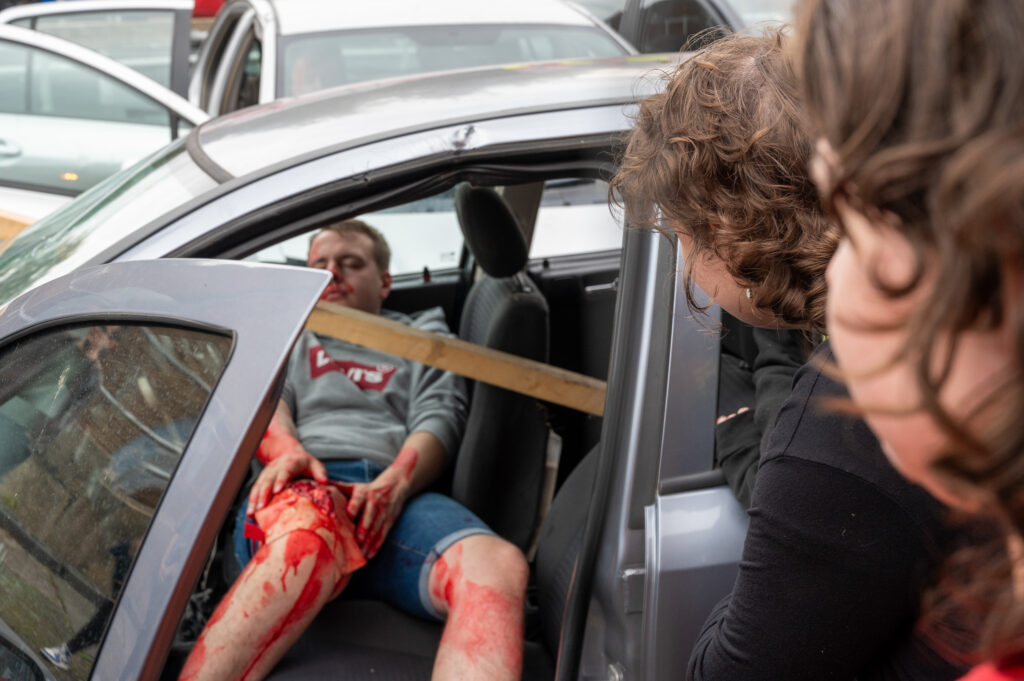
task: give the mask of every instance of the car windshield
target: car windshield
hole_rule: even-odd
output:
[[[748,26],[762,22],[785,22],[792,21],[794,0],[728,0],[732,6],[742,18],[744,26]]]
[[[148,222],[216,186],[216,182],[195,165],[187,153],[183,139],[133,166],[112,176],[32,226],[8,244],[0,255],[0,305],[5,305],[18,295],[32,287],[78,268]]]
[[[467,25],[463,26],[426,26],[356,30],[291,36],[282,39],[283,56],[279,78],[279,91],[286,96],[297,95],[325,88],[352,83],[442,70],[529,61],[620,56],[627,50],[605,31],[595,27],[536,25]]]

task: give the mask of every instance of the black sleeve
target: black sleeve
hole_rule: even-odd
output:
[[[902,508],[863,479],[823,464],[782,456],[765,460],[759,470],[743,557],[731,597],[716,608],[705,625],[689,661],[688,678],[694,681],[854,679],[878,678],[865,673],[912,624],[917,608],[917,593],[913,587],[918,558],[923,552],[919,531]]]
[[[745,333],[752,342],[747,342],[746,351],[752,355],[749,363],[723,350],[720,360],[719,377],[719,416],[734,413],[741,407],[748,407],[750,411],[738,415],[716,426],[715,466],[721,469],[736,497],[746,509],[749,505],[766,434],[770,432],[780,408],[791,392],[795,373],[805,361],[806,345],[800,332],[763,329],[747,329],[742,332],[733,331],[734,335]]]

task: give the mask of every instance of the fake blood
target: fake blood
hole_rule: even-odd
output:
[[[257,653],[241,677],[244,681],[252,673],[270,647],[305,618],[310,609],[315,606],[322,590],[324,573],[331,566],[332,558],[323,540],[313,532],[298,531],[290,534],[286,540],[285,553],[285,572],[282,576],[282,590],[285,590],[284,577],[291,568],[297,576],[299,564],[305,559],[313,558],[314,562],[308,579],[293,606],[260,640],[256,647]]]
[[[518,600],[505,594],[493,587],[478,584],[464,577],[461,564],[462,547],[457,544],[435,562],[432,579],[432,595],[448,604],[449,618],[441,643],[460,653],[471,663],[476,663],[483,658],[492,660],[517,676],[522,664],[521,636],[522,628],[522,608]]]

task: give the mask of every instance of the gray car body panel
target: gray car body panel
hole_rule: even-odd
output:
[[[248,469],[249,460],[274,409],[269,397],[279,372],[308,315],[330,277],[323,271],[223,261],[171,260],[119,263],[83,269],[34,289],[11,304],[0,316],[0,347],[26,334],[58,324],[113,319],[179,324],[227,333],[235,338],[231,356],[159,506],[122,593],[94,667],[93,679],[157,678],[185,604],[205,562],[212,542]]]

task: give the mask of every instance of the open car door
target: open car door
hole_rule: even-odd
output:
[[[130,262],[87,268],[44,285],[14,300],[0,315],[0,538],[2,544],[0,621],[31,649],[56,645],[78,633],[92,631],[96,654],[73,656],[68,678],[158,678],[176,629],[275,406],[281,367],[330,275],[323,271],[210,260],[162,260]]]

